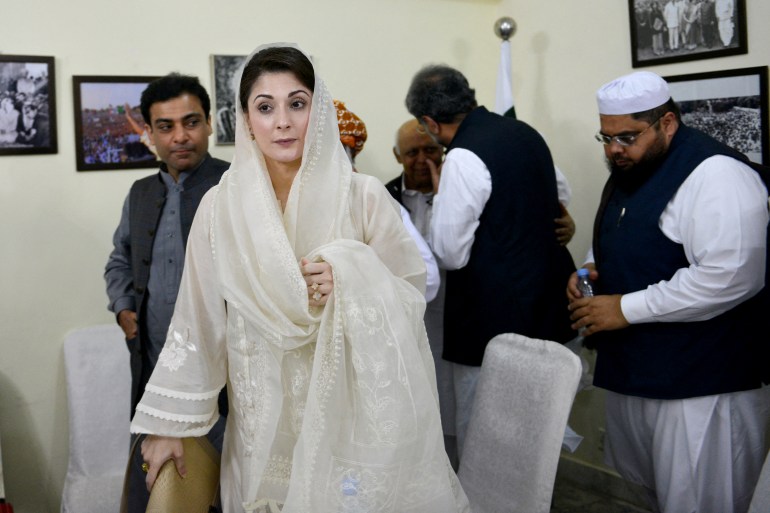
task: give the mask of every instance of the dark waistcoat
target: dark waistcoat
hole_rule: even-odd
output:
[[[139,339],[131,344],[132,392],[132,412],[139,401],[152,371],[148,363],[142,341],[146,336],[146,326],[144,322],[147,299],[147,284],[149,280],[153,244],[157,227],[165,201],[167,189],[159,174],[155,174],[139,180],[132,185],[129,196],[129,220],[131,251],[131,263],[133,275],[133,284],[139,321]],[[200,165],[184,182],[184,190],[181,197],[181,205],[180,214],[183,245],[186,245],[193,218],[203,196],[210,188],[218,183],[222,175],[229,167],[229,163],[207,155]]]
[[[761,294],[708,321],[645,323],[632,325],[622,330],[603,332],[592,336],[598,351],[594,384],[621,394],[659,399],[679,399],[745,390],[758,387],[761,381],[758,353],[759,338],[767,339],[767,333],[758,338],[754,316]],[[680,125],[662,164],[647,181],[631,192],[618,188],[611,177],[606,186],[595,226],[595,258],[600,277],[597,287],[599,294],[623,294],[646,289],[648,285],[670,279],[678,269],[690,266],[682,245],[667,238],[659,228],[660,216],[680,186],[700,163],[713,155],[724,155],[748,163],[743,155],[696,130]]]
[[[403,173],[385,184],[386,188],[390,194],[397,202],[403,206],[402,194],[403,180]]]
[[[541,136],[525,123],[488,112],[484,107],[477,107],[460,124],[449,149],[463,148],[472,152],[482,160],[490,172],[492,185],[491,194],[480,218],[468,264],[461,269],[447,272],[444,326],[444,359],[461,364],[476,366],[481,364],[487,343],[497,334],[513,332],[531,337],[563,342],[573,337],[574,333],[570,328],[565,293],[566,281],[575,268],[568,251],[556,242],[554,219],[560,216],[554,168],[550,153]]]

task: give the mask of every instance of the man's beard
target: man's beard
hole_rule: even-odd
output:
[[[667,155],[667,150],[663,133],[659,133],[655,141],[642,156],[639,161],[626,167],[621,167],[615,164],[611,159],[607,158],[606,162],[617,187],[628,192],[633,192],[653,176],[660,167]]]

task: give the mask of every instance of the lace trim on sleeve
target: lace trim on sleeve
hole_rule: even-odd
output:
[[[205,436],[211,429],[213,423],[208,423],[199,427],[192,427],[187,424],[177,424],[178,427],[185,426],[180,429],[173,429],[168,425],[166,430],[158,427],[152,428],[142,422],[145,419],[137,420],[136,417],[129,430],[134,434],[152,434],[160,436],[181,437],[192,437]],[[144,417],[149,421],[156,420],[151,417]]]
[[[148,383],[146,386],[145,390],[160,396],[176,399],[180,399],[194,401],[204,401],[216,398],[219,394],[221,390],[214,390],[207,392],[199,393],[183,392],[164,388]]]
[[[146,414],[152,417],[161,418],[159,419],[187,423],[200,423],[208,421],[211,419],[211,414],[193,415],[186,415],[168,412],[149,407],[141,403],[137,406],[136,410]]]

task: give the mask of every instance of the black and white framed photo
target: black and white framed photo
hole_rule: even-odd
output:
[[[54,154],[58,152],[57,137],[54,57],[7,55],[0,55],[0,155]]]
[[[237,93],[234,83],[235,76],[246,57],[245,55],[211,55],[214,90],[214,123],[216,130],[216,145],[230,145],[235,143],[235,116],[237,104]]]
[[[628,0],[632,58],[632,67],[638,67],[711,58],[748,53],[746,21],[746,0]]]
[[[147,84],[159,77],[135,76],[73,76],[73,91],[75,116],[76,168],[80,171],[130,169],[155,167],[159,165],[154,148],[145,129],[140,109],[140,97]]]
[[[672,97],[680,107],[684,124],[700,130],[743,153],[754,162],[766,165],[770,164],[770,148],[768,136],[768,67],[764,66],[676,76],[663,77],[669,84]]]

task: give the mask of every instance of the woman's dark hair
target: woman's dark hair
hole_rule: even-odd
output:
[[[302,52],[292,47],[271,47],[256,53],[246,65],[243,72],[239,89],[239,98],[242,110],[247,113],[248,97],[254,84],[263,73],[290,72],[306,87],[312,92],[314,91],[315,77],[312,64]]]
[[[150,107],[155,103],[164,102],[181,96],[185,94],[196,96],[199,100],[207,120],[210,116],[210,98],[204,87],[200,83],[197,77],[176,73],[172,73],[150,83],[141,95],[140,104],[140,109],[145,122],[149,125],[151,125]]]

